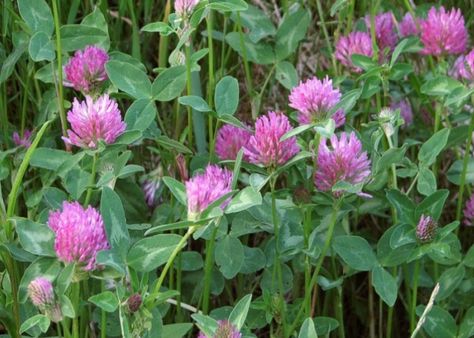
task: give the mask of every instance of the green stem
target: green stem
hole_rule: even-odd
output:
[[[280,260],[279,235],[279,222],[277,214],[276,202],[275,191],[275,186],[277,178],[276,176],[271,179],[270,184],[271,189],[272,209],[272,220],[274,227],[275,253],[274,263],[274,267],[276,270],[278,285],[279,295],[281,299],[281,304],[285,304],[284,295],[283,281]],[[285,313],[286,311],[283,307],[280,312],[281,320],[282,325],[284,334],[286,331],[286,324]],[[272,288],[273,286],[273,277],[272,279]]]
[[[209,306],[210,290],[210,284],[212,268],[214,263],[214,246],[215,240],[217,233],[218,228],[216,225],[212,232],[210,241],[206,241],[206,254],[204,284],[202,310],[204,314],[208,313]]]
[[[250,71],[245,44],[244,37],[241,24],[241,20],[239,12],[237,12],[237,25],[239,36],[240,43],[240,47],[242,51],[242,55],[244,63],[244,70],[245,72],[247,89],[250,96],[251,97],[253,97],[253,93],[252,78]],[[257,112],[252,109],[252,118],[255,120],[257,117]]]
[[[107,313],[106,311],[102,309],[101,312],[101,333],[100,337],[102,338],[106,338],[107,336],[107,328],[106,330],[107,324]],[[103,279],[101,282],[101,291],[104,292],[105,290],[105,282]]]
[[[208,40],[208,50],[209,48],[208,57],[208,71],[209,77],[207,93],[207,101],[212,110],[213,104],[214,88],[215,84],[214,65],[214,60],[213,37],[213,13],[210,9],[206,22],[207,26]],[[213,116],[210,114],[208,114],[208,132],[210,148],[209,150],[210,154],[210,158],[212,158],[214,154],[214,150],[213,143],[214,145],[213,134]]]
[[[57,85],[58,103],[59,112],[63,136],[66,136],[67,131],[67,127],[66,116],[64,109],[63,83],[62,57],[61,39],[60,32],[60,22],[58,10],[57,0],[52,0],[56,39],[57,65],[58,81]]]
[[[417,298],[418,284],[419,274],[420,264],[420,260],[416,260],[414,270],[413,277],[412,296],[410,306],[411,304],[410,311],[410,332],[414,332],[416,325],[416,310]]]
[[[74,282],[72,286],[72,292],[73,304],[75,312],[75,316],[72,321],[72,324],[73,338],[78,338],[80,337],[79,330],[79,319],[80,311],[79,313],[80,292],[80,282]]]
[[[393,313],[394,307],[394,306],[388,308],[387,318],[386,337],[387,338],[391,338],[392,334]],[[397,269],[397,267],[393,267],[392,272],[392,276],[396,277]]]
[[[468,130],[468,133],[466,143],[466,149],[464,154],[462,171],[460,181],[459,191],[457,201],[456,218],[457,222],[461,220],[461,216],[463,203],[463,198],[468,164],[471,157],[470,155],[471,151],[472,135],[474,131],[474,114],[472,114]]]
[[[186,77],[187,91],[187,95],[192,95],[191,69],[191,64],[190,60],[191,56],[191,50],[190,43],[187,43],[185,47],[186,69]],[[193,136],[192,115],[192,111],[191,107],[187,106],[188,118],[188,146],[191,150],[192,149],[193,141]]]
[[[97,168],[97,153],[94,153],[93,158],[91,173],[89,184],[89,187],[87,191],[86,197],[84,202],[84,206],[87,207],[88,206],[92,195],[92,191],[95,185],[95,180]]]
[[[173,263],[175,258],[184,246],[190,237],[196,230],[196,226],[190,226],[187,231],[171,254],[159,277],[157,283],[154,288],[153,293],[149,296],[149,300],[147,303],[149,309],[153,307],[155,298],[159,295],[161,287],[163,283],[168,271]]]
[[[311,230],[311,210],[310,206],[305,210],[304,217],[304,236],[305,246],[309,251],[309,238]],[[309,287],[311,275],[311,268],[310,259],[307,254],[305,257],[305,295],[311,293],[311,289]],[[311,299],[307,297],[306,303],[304,303],[306,316],[310,318],[311,312]]]
[[[327,232],[325,242],[316,266],[311,279],[309,289],[312,290],[317,281],[318,275],[323,263],[327,252],[331,244],[335,226],[337,219],[337,215],[339,211],[341,200],[339,199],[334,202],[334,204],[330,221]],[[304,312],[304,307],[305,306],[301,307],[296,316],[295,319],[288,332],[289,336],[294,331],[300,320]],[[303,303],[304,305],[307,301],[307,298],[312,298],[312,294],[310,293],[305,295]]]
[[[325,36],[326,44],[329,52],[331,56],[331,60],[334,71],[334,74],[338,75],[337,74],[337,65],[335,57],[335,55],[333,52],[332,44],[330,40],[325,21],[324,17],[324,13],[321,4],[320,0],[316,0],[316,3],[318,14],[320,18],[322,28],[324,36]]]

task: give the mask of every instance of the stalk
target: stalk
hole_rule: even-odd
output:
[[[327,252],[331,244],[335,226],[336,225],[337,217],[340,207],[341,200],[339,199],[334,202],[334,203],[330,222],[326,236],[325,243],[315,269],[312,276],[309,289],[312,290],[316,284],[318,275],[324,261]],[[290,327],[288,334],[284,337],[289,337],[294,330],[298,324],[304,311],[304,307],[301,307],[297,314],[293,323]],[[307,301],[307,298],[311,299],[311,293],[305,295],[303,303],[304,305]]]
[[[240,47],[242,51],[242,55],[244,63],[244,68],[246,80],[247,89],[250,96],[251,97],[253,97],[253,93],[252,78],[250,73],[250,69],[248,61],[247,56],[244,39],[244,36],[242,30],[240,14],[241,13],[237,12],[237,25],[240,41]],[[254,121],[257,117],[257,112],[255,112],[252,108],[252,117]]]
[[[174,260],[192,234],[196,231],[196,226],[190,226],[187,231],[171,254],[158,279],[157,283],[154,288],[153,293],[149,296],[150,300],[147,306],[149,309],[153,307],[155,298],[159,293],[162,285],[167,273],[174,261]]]
[[[192,95],[191,69],[191,65],[190,61],[191,55],[191,50],[190,43],[187,43],[185,47],[186,69],[186,79],[187,91],[187,95]],[[187,106],[188,118],[188,146],[191,150],[192,149],[193,141],[193,134],[192,115],[192,111],[191,107]]]
[[[79,312],[80,292],[80,282],[74,282],[72,286],[72,291],[73,303],[75,311],[75,316],[72,321],[72,324],[73,338],[78,338],[80,337],[79,328]]]
[[[94,153],[93,158],[91,173],[89,184],[89,185],[84,203],[84,207],[87,207],[90,201],[92,195],[92,191],[95,184],[95,180],[97,167],[97,153]]]
[[[57,67],[58,78],[57,89],[58,99],[59,113],[60,117],[63,136],[66,136],[67,132],[67,128],[66,115],[64,109],[63,83],[62,57],[61,39],[60,32],[60,21],[59,17],[57,0],[52,0],[54,21],[56,38]]]
[[[457,201],[456,220],[460,221],[461,217],[463,202],[463,197],[468,164],[470,157],[472,139],[472,135],[474,131],[474,114],[472,114],[468,130],[468,134],[466,142],[466,148],[463,160],[463,164],[461,176],[460,181],[459,191]]]
[[[418,285],[419,273],[420,265],[420,261],[418,258],[415,263],[413,278],[413,284],[412,297],[410,305],[410,332],[414,332],[416,325],[416,315],[417,293]]]
[[[204,272],[205,270],[204,280],[203,301],[202,306],[202,310],[204,314],[208,313],[209,306],[210,290],[210,282],[212,269],[214,261],[214,247],[215,239],[217,234],[218,226],[216,225],[212,232],[210,241],[206,241],[206,258]]]
[[[102,309],[101,312],[101,333],[100,337],[102,338],[106,338],[107,336],[107,331],[106,327],[107,319],[107,313],[106,311]],[[105,282],[103,279],[101,282],[101,291],[104,292],[105,290]]]
[[[213,29],[213,14],[211,9],[208,16],[206,20],[208,37],[208,50],[209,48],[208,57],[208,71],[209,77],[207,93],[208,95],[207,101],[212,110],[213,104],[213,99],[215,82],[214,69],[214,58],[213,39],[212,35]],[[208,128],[210,149],[209,150],[210,154],[210,158],[212,158],[214,151],[214,146],[213,127],[213,118],[211,114],[208,114]]]
[[[331,60],[334,71],[334,74],[338,75],[337,74],[337,65],[335,57],[335,55],[333,52],[332,44],[330,40],[326,25],[324,18],[324,13],[321,4],[320,0],[316,0],[316,2],[318,14],[320,18],[322,28],[324,36],[325,36],[326,44],[329,52],[331,56]]]

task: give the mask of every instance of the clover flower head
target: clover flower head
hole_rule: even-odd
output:
[[[109,246],[102,217],[96,209],[90,206],[85,209],[77,202],[63,202],[63,209],[49,213],[48,226],[52,229],[55,234],[55,241],[54,246],[58,259],[66,263],[76,263],[85,271],[95,270],[96,266],[96,256],[99,251],[108,249]]]
[[[363,32],[351,32],[348,36],[344,36],[340,38],[336,44],[335,56],[343,65],[347,67],[351,70],[355,72],[361,72],[362,69],[354,65],[352,61],[352,55],[356,54],[363,55],[369,57],[373,57],[373,50],[371,38],[370,34]]]
[[[33,304],[34,305],[51,320],[55,322],[58,322],[62,320],[62,315],[61,311],[60,306],[56,301],[53,286],[51,282],[47,279],[43,277],[37,277],[31,281],[28,285],[27,290],[28,295]]]
[[[457,58],[450,73],[450,75],[457,79],[463,79],[473,83],[474,79],[474,48],[466,55],[462,55]]]
[[[186,17],[190,15],[196,6],[199,2],[199,0],[175,0],[174,6],[175,12],[178,16],[182,17]]]
[[[420,35],[420,30],[417,24],[417,22],[419,26],[420,23],[418,18],[413,18],[413,15],[410,13],[406,13],[399,25],[399,29],[401,37],[416,36]]]
[[[63,137],[64,141],[69,144],[84,148],[97,148],[99,140],[103,140],[107,145],[112,143],[126,130],[126,125],[122,120],[121,114],[116,101],[110,99],[108,95],[103,95],[95,100],[91,97],[87,95],[85,101],[79,102],[75,97],[72,108],[67,115],[67,120],[71,125],[71,129],[69,129],[67,137]]]
[[[13,141],[16,146],[27,148],[30,146],[31,146],[31,140],[32,132],[29,130],[24,130],[23,137],[20,136],[18,132],[15,131],[12,136]]]
[[[472,194],[468,200],[465,205],[464,212],[464,219],[463,221],[465,225],[469,226],[473,226],[474,224],[474,194]]]
[[[377,44],[381,52],[387,48],[393,50],[398,42],[398,38],[395,27],[395,19],[392,12],[384,12],[386,13],[381,13],[375,16],[374,20],[375,24],[375,32]],[[371,26],[371,19],[370,15],[365,17],[366,24],[369,30]]]
[[[220,160],[235,160],[239,151],[248,144],[249,140],[252,135],[248,130],[236,127],[232,125],[227,124],[219,129],[216,139],[215,151]],[[248,162],[248,156],[244,155],[243,159]]]
[[[421,52],[421,54],[439,56],[445,54],[459,54],[465,52],[468,40],[468,35],[464,19],[460,9],[453,9],[447,12],[442,5],[438,10],[434,6],[429,10],[427,18],[420,23],[421,35],[421,41],[425,47]]]
[[[262,165],[266,167],[276,167],[284,164],[299,152],[299,147],[294,136],[280,142],[281,137],[293,129],[286,115],[270,111],[269,113],[258,118],[255,124],[255,134],[251,136],[247,146],[244,147],[244,153],[249,159],[251,163]]]
[[[421,215],[421,216],[417,225],[416,232],[416,236],[419,241],[424,242],[429,242],[433,240],[436,233],[437,225],[436,223],[431,216],[429,216]]]

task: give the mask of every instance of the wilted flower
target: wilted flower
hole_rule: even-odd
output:
[[[211,204],[230,192],[231,190],[233,176],[232,172],[227,169],[214,165],[208,165],[203,173],[197,174],[185,183],[186,189],[188,209],[188,220],[196,220],[203,211]],[[229,200],[226,200],[221,204],[221,208],[223,208],[228,204]]]
[[[474,224],[474,195],[473,193],[467,202],[466,202],[464,210],[464,224],[468,226],[473,226]]]
[[[450,75],[457,79],[464,79],[470,81],[474,81],[474,49],[466,55],[459,56],[455,62],[451,71],[450,70]]]
[[[376,15],[374,19],[375,23],[375,32],[377,44],[380,50],[382,51],[388,48],[392,51],[397,44],[398,38],[395,28],[395,19],[392,12],[387,12]],[[367,26],[370,32],[371,22],[371,17],[367,15],[365,19]]]
[[[239,331],[233,324],[226,320],[219,320],[218,322],[218,326],[213,336],[211,337],[207,337],[203,332],[199,332],[198,337],[196,338],[240,338],[243,336],[242,335]]]
[[[199,2],[199,0],[175,0],[174,6],[175,12],[178,16],[183,17],[191,16],[190,15],[195,7]]]
[[[139,310],[140,307],[142,303],[142,296],[138,293],[134,293],[129,297],[127,301],[128,309],[131,313],[134,313]]]
[[[230,125],[226,124],[221,128],[219,130],[216,139],[215,151],[220,160],[235,160],[239,151],[248,144],[249,141],[252,134],[247,130]],[[244,160],[248,161],[248,156],[244,155]]]
[[[95,269],[96,256],[98,252],[109,248],[109,244],[106,235],[102,217],[96,209],[90,206],[85,209],[77,202],[63,202],[63,207],[62,211],[59,210],[49,213],[48,225],[55,233],[55,242],[54,247],[57,255],[60,260],[66,263],[78,263],[83,270],[87,271]]]
[[[436,223],[431,216],[428,216],[422,215],[418,223],[416,230],[416,236],[419,241],[423,242],[427,242],[432,241],[436,233],[437,225]]]
[[[386,136],[389,137],[393,135],[395,131],[395,115],[391,108],[383,108],[379,114],[378,117],[381,124],[381,126]]]
[[[395,111],[395,110],[400,109],[400,115],[403,119],[404,121],[404,125],[402,126],[406,127],[412,124],[413,122],[413,114],[412,110],[411,105],[408,99],[402,99],[402,100],[395,102],[391,104],[391,109]]]
[[[286,115],[270,111],[267,115],[262,116],[258,118],[255,124],[255,134],[250,139],[248,145],[244,147],[244,152],[248,157],[250,162],[256,164],[260,164],[266,167],[275,167],[284,164],[299,152],[299,147],[294,136],[287,139],[282,142],[280,138],[287,133],[292,130],[292,128]]]
[[[106,80],[107,76],[105,66],[109,59],[107,52],[99,47],[93,46],[88,46],[83,50],[76,51],[74,56],[68,62],[64,69],[66,77],[65,85],[73,87],[77,90],[87,94],[95,90],[98,84]]]
[[[14,132],[12,138],[16,146],[19,146],[27,148],[30,146],[31,146],[31,136],[32,134],[30,130],[25,130],[22,137],[21,138],[18,132]]]
[[[370,174],[370,162],[365,151],[362,151],[362,144],[353,131],[349,135],[344,132],[338,138],[335,134],[331,137],[330,142],[331,148],[328,147],[326,139],[322,139],[319,147],[317,161],[318,166],[315,176],[315,184],[318,189],[322,191],[330,191],[337,182],[343,181],[353,185],[365,182]]]
[[[299,111],[298,118],[300,124],[307,124],[326,120],[331,109],[339,102],[341,95],[339,89],[333,87],[332,80],[327,77],[321,81],[315,77],[312,78],[300,83],[297,87],[293,88],[289,97],[289,106]],[[342,126],[345,122],[345,116],[343,110],[339,110],[331,117],[335,122],[337,127]]]
[[[427,55],[433,55],[438,56],[444,54],[458,54],[463,53],[466,49],[468,35],[463,15],[461,13],[460,9],[453,9],[447,12],[442,5],[438,10],[434,6],[429,10],[427,18],[420,23],[421,33],[421,41],[424,45],[424,49],[420,53]]]
[[[417,18],[414,19],[411,13],[406,13],[399,25],[399,29],[401,37],[415,36],[419,35],[420,31],[419,27],[419,19]],[[418,22],[418,27],[417,25]]]
[[[52,283],[47,279],[43,277],[37,277],[28,284],[27,291],[28,295],[34,305],[43,313],[50,318],[53,322],[58,322],[62,320],[62,316],[60,308],[56,301],[53,287]]]
[[[75,98],[73,102],[73,106],[67,115],[67,119],[71,125],[72,130],[68,130],[68,137],[63,137],[64,141],[69,144],[84,148],[96,148],[100,139],[110,145],[125,131],[126,125],[122,120],[121,114],[117,104],[114,100],[110,99],[108,95],[102,95],[94,101],[92,97],[87,96],[85,101],[80,102]]]
[[[338,41],[336,45],[335,57],[344,65],[349,68],[353,71],[361,73],[362,69],[354,65],[351,58],[354,54],[364,55],[368,57],[373,57],[373,52],[372,43],[370,34],[363,32],[352,32],[347,36],[341,37]]]

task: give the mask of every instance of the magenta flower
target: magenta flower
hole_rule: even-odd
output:
[[[393,102],[390,107],[394,112],[396,109],[400,109],[400,116],[404,119],[404,123],[403,127],[407,127],[413,123],[413,114],[411,105],[408,99],[404,99],[397,102]]]
[[[50,212],[48,221],[48,225],[55,233],[55,242],[54,247],[57,255],[60,260],[66,263],[77,263],[86,271],[94,270],[96,267],[96,256],[99,251],[109,249],[109,244],[106,235],[102,217],[96,209],[90,206],[85,209],[77,202],[63,202],[63,211],[58,211]]]
[[[244,153],[248,156],[250,163],[259,164],[268,167],[276,167],[284,164],[298,153],[300,149],[296,141],[296,137],[292,137],[280,142],[281,137],[293,129],[286,115],[270,111],[267,115],[262,116],[258,118],[255,124],[255,134],[250,139],[248,145],[244,147]]]
[[[464,219],[463,221],[465,225],[469,226],[473,226],[474,224],[474,194],[472,194],[467,202],[466,202],[464,210]]]
[[[406,13],[399,25],[399,30],[402,37],[414,36],[418,36],[420,33],[419,25],[420,25],[419,19],[417,18],[414,19],[411,13]],[[417,25],[418,22],[418,27]]]
[[[223,169],[216,165],[208,165],[202,174],[201,172],[185,182],[188,208],[188,220],[197,220],[202,212],[211,204],[232,191],[232,184],[233,176],[232,172],[224,168]],[[229,203],[230,199],[228,199],[221,204],[221,208],[224,208]]]
[[[106,73],[105,66],[109,59],[107,52],[99,47],[93,46],[88,46],[83,50],[76,51],[74,56],[69,60],[68,64],[64,67],[66,82],[65,80],[65,85],[87,94],[95,90],[97,86],[108,78]]]
[[[433,218],[429,216],[421,215],[421,216],[416,229],[416,235],[417,239],[421,242],[429,242],[433,240],[436,233],[437,225]]]
[[[64,141],[69,144],[84,148],[96,148],[99,140],[103,140],[107,145],[112,143],[126,130],[126,125],[122,120],[121,114],[117,104],[114,100],[110,99],[107,94],[101,96],[94,101],[92,97],[87,96],[85,101],[80,102],[75,98],[73,102],[73,106],[67,115],[67,119],[71,125],[72,130],[68,130],[68,137],[63,137]]]
[[[29,130],[25,130],[22,138],[19,134],[18,132],[14,132],[12,138],[15,145],[18,146],[22,147],[27,148],[30,146],[31,146],[31,140],[32,132]]]
[[[300,83],[297,87],[293,88],[289,97],[289,106],[299,111],[298,118],[300,124],[309,124],[313,122],[317,122],[326,120],[331,109],[339,102],[341,95],[339,89],[333,87],[332,80],[327,77],[321,81],[315,77],[312,78]],[[342,126],[345,122],[345,116],[343,110],[339,110],[331,117],[336,123],[336,127]]]
[[[231,323],[227,320],[219,320],[218,323],[218,327],[212,337],[207,337],[203,332],[199,332],[198,337],[196,338],[242,338],[242,335],[236,327]]]
[[[148,174],[143,176],[141,182],[141,186],[144,193],[146,203],[151,209],[157,204],[156,197],[156,193],[160,190],[162,186],[163,168],[161,164],[162,163],[158,163],[157,167],[152,171]]]
[[[383,51],[387,48],[393,50],[396,45],[398,41],[398,38],[395,27],[395,19],[392,12],[385,12],[387,13],[382,13],[375,16],[375,32],[377,44],[380,50]],[[371,21],[371,17],[366,15],[365,20],[370,33]]]
[[[252,134],[247,130],[230,125],[226,124],[221,128],[219,130],[216,139],[215,151],[220,160],[235,160],[239,151],[248,144],[249,141]],[[248,162],[248,156],[244,155],[243,159]]]
[[[199,2],[199,0],[175,0],[174,6],[175,12],[178,16],[182,17],[186,17],[190,16],[195,7]]]
[[[353,131],[349,135],[343,132],[339,138],[334,134],[330,140],[331,148],[327,147],[327,139],[322,139],[318,149],[317,166],[317,170],[315,176],[315,184],[318,189],[322,191],[331,191],[333,187],[337,182],[342,181],[349,183],[353,185],[364,183],[371,173],[370,168],[370,162],[365,151],[362,151],[362,144]]]
[[[467,44],[468,36],[467,30],[465,26],[464,18],[459,9],[453,9],[447,12],[442,5],[438,10],[434,6],[429,10],[427,18],[420,23],[421,33],[421,41],[424,45],[424,48],[421,52],[422,54],[439,56],[443,54],[459,54],[465,52]]]
[[[457,79],[464,79],[470,81],[474,81],[474,48],[467,55],[463,55],[459,57],[455,62],[451,71],[450,70],[450,75]]]
[[[47,279],[43,277],[37,277],[28,284],[27,291],[28,295],[34,305],[43,313],[50,318],[53,322],[58,322],[62,320],[62,315],[59,304],[56,301],[53,286],[51,282]]]
[[[346,36],[340,38],[336,44],[335,56],[342,64],[350,69],[355,72],[361,72],[362,69],[353,65],[351,56],[355,54],[364,55],[368,57],[373,57],[373,52],[372,43],[370,34],[363,32],[353,32]]]

